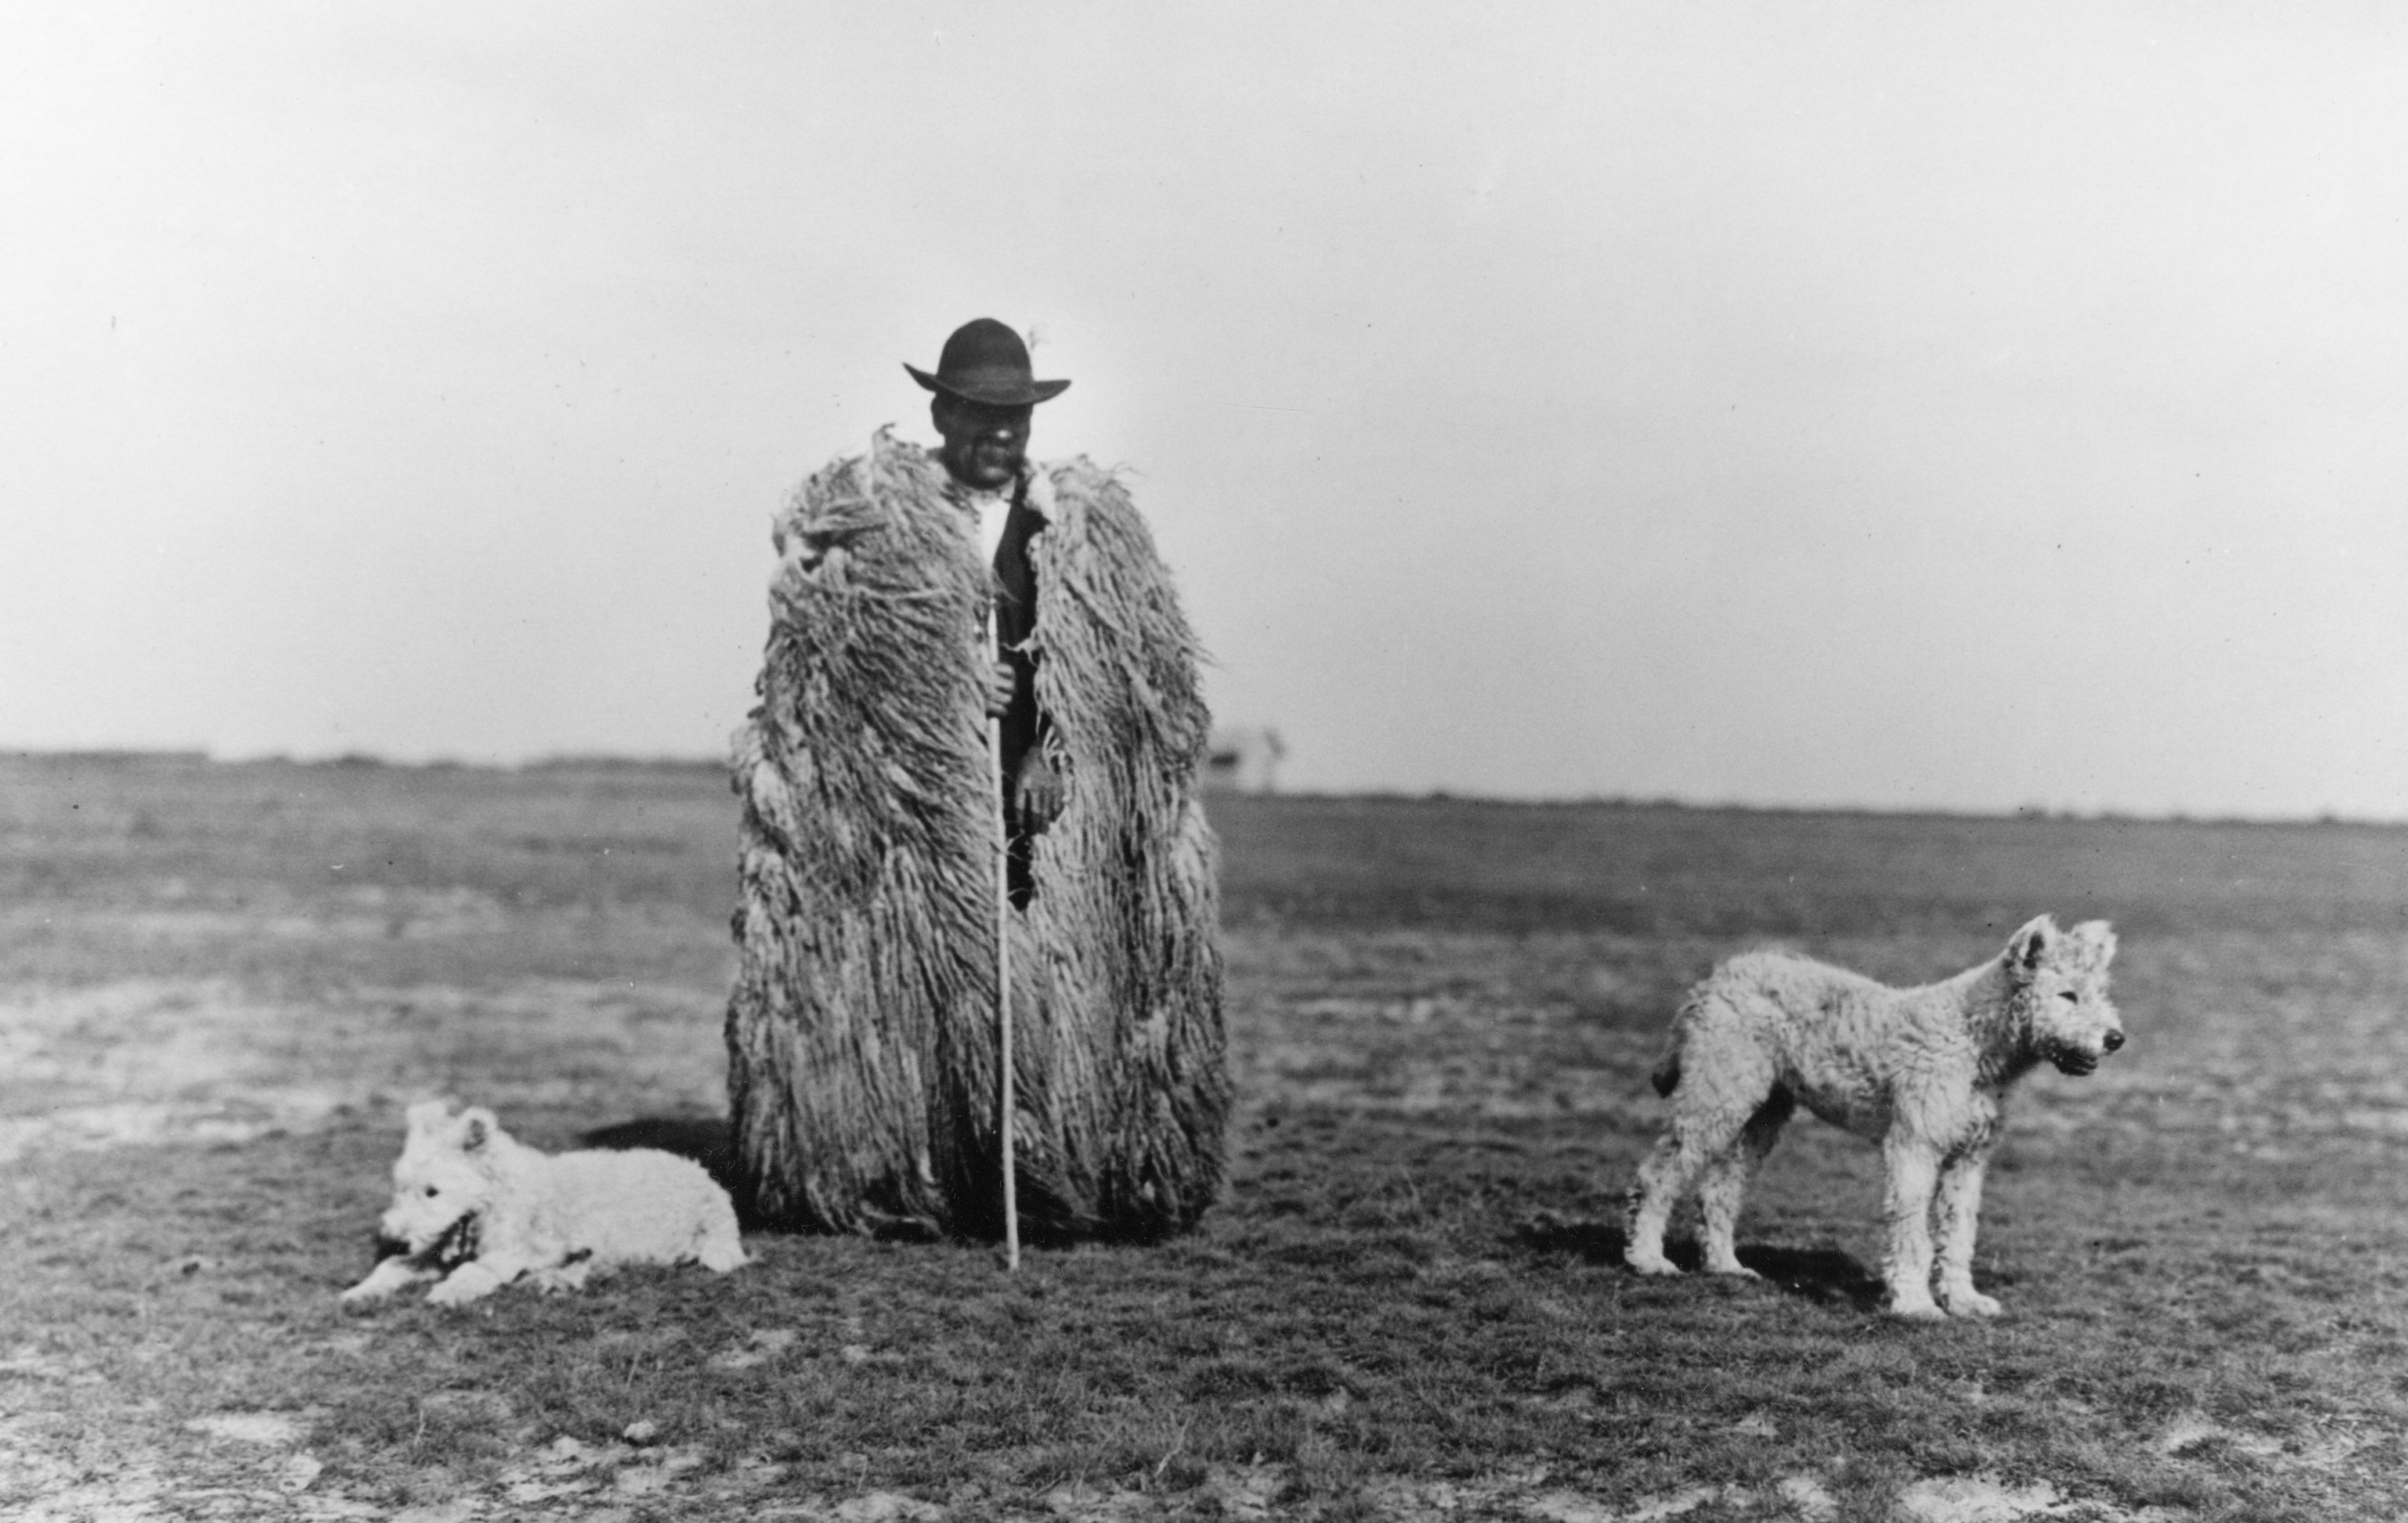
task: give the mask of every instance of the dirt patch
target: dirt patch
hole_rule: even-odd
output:
[[[753,1332],[743,1346],[724,1351],[709,1359],[711,1368],[726,1371],[738,1371],[754,1368],[775,1361],[784,1355],[797,1341],[799,1334],[793,1329],[774,1329]]]
[[[216,1415],[191,1420],[184,1425],[187,1430],[238,1443],[267,1445],[290,1445],[299,1443],[307,1432],[306,1424],[290,1415],[265,1412],[239,1412]]]
[[[2106,1502],[2067,1500],[2051,1484],[2040,1480],[2022,1487],[2009,1486],[1993,1476],[1981,1475],[1927,1479],[1904,1488],[1899,1499],[1899,1510],[1917,1523],[2021,1523],[2027,1519],[2064,1519],[2071,1523],[2169,1523],[2176,1515],[2153,1507],[2135,1512]]]
[[[323,1466],[313,1455],[286,1452],[304,1431],[301,1425],[282,1415],[230,1412],[187,1425],[198,1437],[228,1441],[235,1452],[231,1461],[201,1471],[154,1448],[114,1437],[104,1451],[89,1451],[42,1432],[31,1423],[0,1419],[0,1509],[15,1523],[146,1523],[151,1519],[214,1518],[312,1523],[380,1517],[386,1510],[352,1499],[310,1491]]]
[[[366,1091],[364,1085],[295,1072],[266,1046],[294,1015],[243,998],[228,984],[138,981],[65,991],[20,993],[0,1005],[0,1156],[2,1162],[50,1146],[82,1149],[192,1141],[245,1141],[276,1129],[311,1126]]]
[[[72,989],[19,991],[0,1000],[0,1162],[40,1152],[238,1142],[320,1127],[339,1114],[446,1091],[495,1107],[573,1104],[587,1091],[625,1086],[603,1076],[624,1066],[650,1075],[664,1111],[724,1110],[724,1054],[716,1041],[717,1004],[681,990],[534,980],[499,991],[356,991],[321,1004],[260,1000],[222,981],[137,980]],[[470,1080],[459,1069],[472,1059],[480,1071]]]
[[[0,1497],[23,1498],[25,1510],[12,1515],[22,1523],[79,1523],[96,1518],[137,1520],[164,1517],[171,1490],[155,1456],[128,1453],[99,1471],[88,1470],[71,1457],[44,1450],[20,1424],[0,1420]]]

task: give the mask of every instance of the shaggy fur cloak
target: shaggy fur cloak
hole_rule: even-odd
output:
[[[882,430],[867,455],[838,460],[806,481],[776,518],[771,629],[752,714],[734,740],[734,786],[742,799],[738,974],[726,1020],[733,1132],[751,1213],[767,1225],[824,1229],[1001,1235],[994,927],[998,830],[986,745],[981,625],[993,594],[969,518],[948,497],[943,467]],[[1217,941],[1216,847],[1195,793],[1209,720],[1197,690],[1197,649],[1146,528],[1121,482],[1082,459],[1036,469],[1029,494],[1050,521],[1029,546],[1037,579],[1037,697],[1053,722],[1047,752],[1067,781],[1067,808],[1034,847],[1035,901],[1010,917],[1019,1212],[1032,1237],[1147,1238],[1192,1225],[1216,1194],[1227,1099]]]

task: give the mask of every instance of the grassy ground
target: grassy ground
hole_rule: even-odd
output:
[[[0,762],[0,1511],[11,1517],[2395,1517],[2408,1477],[2408,832],[2371,828],[1845,817],[1651,809],[1297,799],[1221,801],[1237,1119],[1228,1197],[1196,1235],[1157,1248],[1038,1253],[1010,1280],[984,1248],[755,1236],[742,1272],[632,1272],[573,1299],[506,1293],[466,1315],[405,1302],[345,1314],[334,1294],[365,1272],[405,1103],[433,1092],[485,1102],[540,1146],[633,1117],[707,1116],[721,1104],[734,809],[714,771],[636,767],[487,771],[53,758]],[[1618,1192],[1662,1114],[1643,1078],[1679,988],[1740,944],[1779,939],[1901,982],[1956,971],[2041,910],[2118,922],[2117,991],[2133,1043],[2093,1078],[2029,1080],[1991,1181],[1976,1278],[2010,1309],[1995,1326],[1901,1327],[1875,1315],[1874,1156],[1816,1124],[1796,1126],[1752,1198],[1741,1253],[1770,1283],[1642,1282],[1619,1269]]]

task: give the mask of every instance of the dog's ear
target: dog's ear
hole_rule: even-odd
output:
[[[2019,928],[2010,940],[2003,959],[2010,979],[2019,984],[2029,981],[2048,960],[2062,934],[2048,914],[2042,914]]]
[[[463,1152],[474,1153],[483,1150],[498,1128],[497,1120],[490,1111],[482,1107],[471,1107],[460,1115],[460,1146]]]
[[[2086,965],[2103,970],[2113,958],[2117,946],[2116,939],[2108,921],[2093,920],[2077,924],[2070,933],[2071,939],[2081,949]]]

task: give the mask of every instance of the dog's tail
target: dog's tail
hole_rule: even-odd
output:
[[[1670,1098],[1680,1082],[1682,1068],[1681,1058],[1686,1032],[1698,1001],[1697,993],[1693,991],[1682,1002],[1674,1017],[1663,1055],[1650,1074],[1651,1084],[1659,1097]]]

